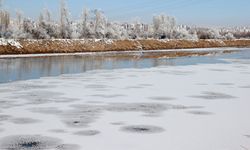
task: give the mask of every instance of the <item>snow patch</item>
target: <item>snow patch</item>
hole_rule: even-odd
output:
[[[109,39],[105,40],[104,39],[105,44],[113,44],[113,40]]]
[[[3,46],[7,46],[8,45],[18,48],[19,49],[24,47],[17,41],[13,39],[6,39],[0,38],[0,45]]]

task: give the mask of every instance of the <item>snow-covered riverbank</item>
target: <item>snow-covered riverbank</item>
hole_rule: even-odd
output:
[[[64,56],[125,56],[123,57],[130,56],[139,56],[143,57],[143,55],[147,55],[149,58],[150,56],[154,57],[156,53],[158,57],[159,55],[159,58],[164,57],[181,57],[181,53],[184,57],[185,55],[190,56],[199,56],[211,54],[222,53],[227,53],[240,51],[245,50],[249,50],[249,48],[244,48],[228,47],[224,47],[222,48],[205,48],[185,49],[178,49],[158,50],[147,50],[121,51],[117,51],[97,52],[90,52],[70,53],[54,53],[34,54],[24,54],[0,55],[0,59],[17,58],[24,58],[41,57],[45,57]],[[172,54],[175,53],[175,55]]]
[[[249,93],[250,87],[250,59],[227,59],[228,64],[211,64],[180,66],[165,66],[143,69],[123,69],[90,71],[86,73],[73,75],[64,75],[57,77],[48,77],[39,79],[0,84],[0,149],[22,149],[35,147],[60,150],[88,149],[93,150],[129,150],[150,150],[154,149],[161,150],[202,150],[233,150],[237,149],[242,150],[250,148],[250,123],[249,119],[250,109]]]
[[[96,52],[119,51],[127,51],[150,50],[175,49],[205,48],[226,47],[250,47],[250,40],[190,40],[157,40],[153,39],[143,40],[92,40],[90,39],[86,40],[82,39],[70,40],[61,39],[51,40],[8,40],[0,39],[0,54],[4,55],[11,54],[33,54],[56,53],[67,53],[90,52]]]

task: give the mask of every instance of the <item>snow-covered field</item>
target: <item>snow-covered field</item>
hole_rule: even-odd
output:
[[[250,150],[250,59],[226,59],[230,63],[220,64],[206,64],[182,66],[165,66],[142,69],[129,69],[99,70],[73,75],[64,75],[57,77],[46,77],[39,79],[0,84],[0,150],[36,150],[40,149],[59,150],[164,150]]]

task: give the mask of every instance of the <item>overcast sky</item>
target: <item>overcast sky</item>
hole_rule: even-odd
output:
[[[154,15],[164,13],[176,17],[179,24],[199,25],[204,26],[246,26],[246,25],[250,26],[250,0],[67,0],[67,3],[70,10],[72,18],[76,18],[79,17],[81,12],[84,7],[91,9],[101,9],[110,20],[127,21],[132,21],[138,18],[142,21],[149,22]],[[50,9],[53,14],[54,19],[58,16],[59,6],[59,0],[4,0],[4,8],[12,12],[13,15],[16,10],[21,10],[25,15],[31,17],[29,18],[34,18],[38,16],[42,9],[46,7]]]

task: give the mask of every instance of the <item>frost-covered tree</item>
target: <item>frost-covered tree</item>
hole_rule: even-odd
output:
[[[223,39],[223,37],[218,29],[206,28],[196,28],[197,35],[199,39]]]
[[[23,24],[22,28],[22,32],[19,36],[19,38],[24,39],[38,39],[39,36],[37,32],[36,31],[34,22],[30,19],[26,18],[24,18],[23,21],[22,26]]]
[[[27,39],[56,39],[60,38],[67,39],[80,39],[84,38],[99,39],[136,39],[140,38],[145,39],[149,38],[164,39],[190,39],[194,40],[201,39],[231,39],[250,38],[250,27],[222,28],[202,28],[182,26],[176,24],[175,18],[163,14],[153,17],[152,23],[148,24],[141,23],[138,19],[132,23],[109,22],[102,11],[98,10],[89,11],[88,9],[84,9],[82,13],[81,18],[73,21],[70,20],[70,14],[66,4],[66,0],[60,0],[60,12],[58,21],[52,19],[53,17],[48,9],[43,10],[37,19],[32,20],[24,16],[20,11],[16,13],[16,17],[12,18],[10,17],[10,13],[3,8],[3,0],[0,0],[0,37],[4,38]]]
[[[43,13],[41,13],[39,17],[37,28],[37,30],[38,34],[36,38],[41,39],[48,39],[51,37],[48,35],[47,28],[47,23],[45,19],[45,17]]]
[[[126,30],[124,29],[125,28],[118,23],[116,22],[111,22],[107,24],[105,38],[110,39],[126,39],[128,38],[128,34]]]
[[[80,30],[81,28],[80,33],[80,38],[90,38],[91,36],[90,21],[89,23],[90,19],[90,14],[88,9],[86,8],[85,8],[82,13],[81,20],[81,25]]]
[[[173,34],[174,39],[178,39],[193,40],[198,40],[198,37],[195,31],[190,30],[190,28],[181,25],[180,27],[179,25],[173,33]]]
[[[66,6],[66,4],[65,0],[60,0],[60,32],[61,38],[68,39],[72,38],[71,37],[71,31],[72,33],[71,29],[70,25],[71,25],[69,17],[69,12]]]
[[[134,31],[136,38],[139,38],[141,36],[142,28],[142,23],[138,20],[140,19],[136,19],[135,24],[134,22],[135,26]]]
[[[51,14],[48,9],[45,8],[43,12],[41,13],[40,14],[38,21],[36,24],[37,30],[40,34],[38,38],[42,39],[59,38],[60,38],[60,34],[59,27],[56,23],[52,21],[51,16]]]
[[[93,11],[94,15],[94,27],[95,37],[101,39],[99,38],[103,38],[105,37],[106,27],[106,18],[101,11],[96,9],[96,10]]]
[[[229,33],[231,32],[227,33],[224,35],[224,38],[228,40],[232,40],[236,38],[234,37],[233,33]]]
[[[71,39],[78,39],[82,38],[82,34],[81,33],[82,31],[81,30],[82,24],[78,22],[73,22],[71,25],[72,32],[71,35]]]
[[[17,39],[21,38],[20,37],[23,33],[23,22],[22,13],[20,11],[16,11],[16,16],[14,20],[13,20],[11,25],[10,23],[11,37],[12,38]]]
[[[176,21],[174,17],[172,17],[165,15],[160,15],[158,16],[154,16],[153,19],[154,34],[156,38],[158,38],[162,39],[169,38],[167,39],[173,38],[172,35],[173,33],[176,29]]]

